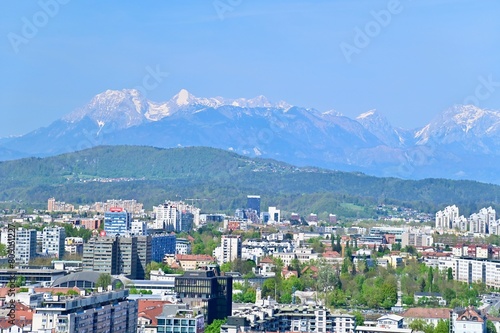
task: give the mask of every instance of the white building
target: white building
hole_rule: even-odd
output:
[[[279,223],[281,220],[281,215],[280,210],[275,207],[269,207],[268,211],[269,213],[269,222],[272,223]]]
[[[131,235],[135,235],[139,236],[142,235],[146,235],[147,229],[147,225],[145,221],[134,220],[131,224]]]
[[[175,253],[177,254],[181,254],[185,255],[187,254],[191,254],[191,244],[187,239],[181,238],[176,238],[176,248]]]
[[[437,212],[435,216],[435,225],[436,229],[442,229],[446,230],[449,229],[453,229],[453,221],[459,217],[459,211],[458,206],[455,205],[451,206],[447,206],[444,210],[440,211]]]
[[[213,255],[217,260],[218,263],[221,264],[234,261],[234,260],[242,258],[242,241],[240,235],[222,235],[221,240],[221,245],[214,250]]]
[[[42,238],[42,254],[50,256],[61,259],[64,255],[65,249],[65,237],[66,239],[65,229],[62,227],[47,227],[43,229]]]
[[[64,247],[66,252],[71,255],[76,254],[83,254],[83,251],[84,241],[82,237],[66,237],[65,241],[65,245]]]
[[[478,311],[471,307],[461,310],[457,312],[453,311],[452,318],[453,332],[458,333],[486,333],[486,316],[482,314]]]
[[[177,223],[180,218],[179,212],[176,203],[167,202],[167,203],[154,207],[154,211],[156,217],[154,225],[154,229],[162,229],[168,231],[175,231]]]
[[[36,236],[37,234],[35,229],[29,229],[19,228],[16,230],[15,241],[15,260],[17,264],[24,265],[28,265],[30,260],[36,256]]]

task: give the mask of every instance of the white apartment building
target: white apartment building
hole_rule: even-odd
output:
[[[283,262],[285,267],[286,266],[290,266],[292,261],[292,260],[296,259],[296,256],[294,252],[288,253],[290,252],[284,252],[280,253],[274,253],[272,256],[275,258],[280,258]]]
[[[240,235],[222,235],[221,240],[221,245],[214,250],[213,255],[217,260],[218,263],[221,264],[234,261],[234,260],[242,258],[242,241]]]
[[[459,217],[459,211],[458,206],[454,205],[452,206],[447,206],[444,210],[440,211],[437,212],[435,216],[435,225],[436,229],[453,229],[453,221]]]
[[[47,227],[43,229],[42,236],[42,254],[54,257],[61,259],[64,255],[65,249],[65,237],[66,239],[65,229],[62,227]]]
[[[15,260],[17,264],[22,265],[28,265],[30,260],[36,256],[36,240],[37,234],[36,230],[32,229],[25,229],[20,227],[16,230],[15,239]]]
[[[138,236],[142,235],[146,235],[147,229],[147,225],[145,221],[134,220],[131,224],[131,232],[130,230],[131,235],[135,235]]]
[[[459,258],[440,258],[438,266],[439,270],[448,270],[448,268],[452,268],[453,278],[458,281],[464,282],[469,284],[474,283],[483,283],[490,287],[500,288],[500,262],[484,260],[485,259]]]
[[[154,225],[154,229],[162,229],[168,231],[175,231],[180,217],[178,209],[176,204],[168,202],[159,206],[154,207],[155,216],[156,216]]]

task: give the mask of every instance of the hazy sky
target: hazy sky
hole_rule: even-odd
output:
[[[23,134],[50,123],[86,103],[96,94],[108,89],[146,87],[147,97],[155,101],[168,100],[183,87],[198,97],[221,96],[231,98],[265,95],[272,101],[285,100],[292,104],[325,111],[334,109],[352,118],[375,107],[395,125],[407,128],[422,126],[447,107],[465,100],[486,108],[500,109],[500,2],[493,0],[400,0],[342,0],[320,1],[269,0],[147,1],[47,0],[31,1],[5,0],[0,3],[0,49],[1,65],[0,88],[0,137]]]

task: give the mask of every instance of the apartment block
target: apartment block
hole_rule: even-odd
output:
[[[31,229],[17,228],[15,235],[15,260],[17,264],[22,265],[28,265],[30,260],[36,256],[37,236],[37,230]]]
[[[46,255],[60,259],[63,258],[65,251],[65,241],[66,235],[64,227],[47,227],[43,229],[42,236],[42,254]]]

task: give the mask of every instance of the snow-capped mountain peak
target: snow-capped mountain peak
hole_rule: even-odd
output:
[[[471,144],[481,145],[479,138],[483,138],[500,133],[500,112],[483,109],[473,105],[454,105],[439,115],[422,129],[414,134],[418,145],[428,144],[431,140],[435,143],[447,144],[459,141],[465,141]]]
[[[184,106],[189,104],[196,100],[196,98],[192,95],[185,89],[181,89],[178,94],[176,94],[173,98],[177,106]]]
[[[356,116],[356,120],[359,120],[364,119],[368,117],[371,117],[377,114],[375,109],[371,110],[361,114],[357,117]]]

